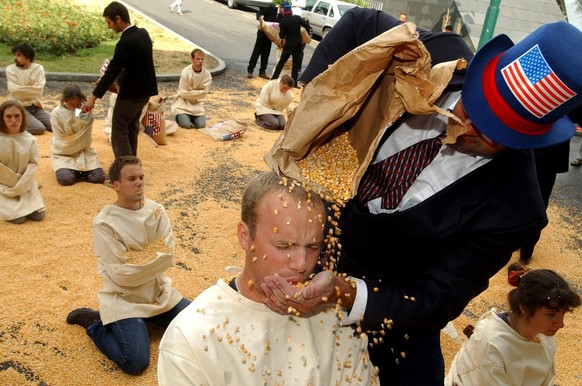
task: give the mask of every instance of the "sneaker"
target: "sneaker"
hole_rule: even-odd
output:
[[[253,78],[253,75],[250,71],[247,75],[247,78]]]
[[[578,136],[582,136],[582,127],[578,126],[576,126],[576,128],[575,135]]]
[[[96,321],[100,320],[99,312],[88,308],[78,308],[69,313],[66,319],[67,323],[73,325],[71,324],[76,324],[81,326],[87,328]]]
[[[270,80],[270,77],[265,73],[261,73],[260,72],[259,77],[265,79]]]
[[[168,6],[171,13],[174,13],[174,8],[173,10],[172,6]]]

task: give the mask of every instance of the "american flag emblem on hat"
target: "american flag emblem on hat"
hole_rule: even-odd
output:
[[[525,109],[537,118],[541,118],[549,113],[573,97],[577,94],[564,84],[547,63],[540,50],[537,44],[528,51],[505,67],[501,71],[502,75],[507,85],[515,97]]]

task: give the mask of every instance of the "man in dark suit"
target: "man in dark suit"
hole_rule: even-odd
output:
[[[145,29],[131,25],[128,9],[121,3],[114,1],[105,8],[103,14],[108,27],[121,35],[120,39],[116,46],[113,58],[109,64],[105,73],[101,78],[90,97],[83,107],[84,112],[93,109],[96,99],[102,97],[113,82],[119,79],[119,91],[113,112],[111,141],[115,157],[137,155],[137,150],[139,127],[139,118],[143,109],[150,97],[158,94],[157,83],[153,59],[153,51],[151,38]]]
[[[280,38],[282,39],[283,51],[274,71],[271,79],[277,79],[289,57],[292,57],[292,65],[291,76],[296,83],[302,65],[304,45],[302,41],[300,29],[302,25],[308,31],[310,31],[309,22],[296,15],[292,15],[292,6],[287,2],[283,2],[283,17],[280,21]]]
[[[433,33],[418,29],[419,37],[430,54],[433,64],[464,58],[471,61],[466,71],[457,71],[435,104],[455,115],[461,122],[459,134],[451,135],[452,119],[439,114],[417,115],[406,113],[394,124],[376,128],[383,136],[358,187],[358,194],[346,204],[339,222],[341,249],[336,271],[349,274],[321,281],[317,275],[298,297],[287,296],[294,293],[289,284],[276,277],[264,281],[271,292],[265,303],[284,314],[291,307],[305,316],[339,302],[350,311],[344,318],[344,323],[355,323],[372,337],[371,362],[378,367],[382,385],[442,385],[444,381],[444,362],[440,347],[440,330],[463,311],[469,302],[487,288],[489,279],[508,262],[512,254],[548,223],[536,175],[532,148],[541,148],[568,140],[574,134],[574,125],[563,115],[582,102],[582,76],[574,63],[582,63],[582,33],[567,23],[560,22],[544,26],[515,45],[504,35],[497,36],[473,56],[461,38],[453,33]],[[306,84],[351,50],[402,23],[390,15],[369,9],[356,8],[347,12],[320,44],[300,79]],[[515,96],[515,85],[505,78],[502,69],[515,67],[524,58],[533,59],[545,73],[567,81],[560,86],[566,97],[559,102],[540,95],[539,100],[553,108],[539,113]],[[452,140],[436,151],[436,156],[403,193],[402,197],[392,202],[392,196],[383,190],[405,167],[376,168],[411,146],[445,132]],[[568,47],[556,47],[555,39],[568,43]],[[349,95],[338,95],[338,100],[352,101]],[[366,111],[382,111],[381,106],[367,107]],[[364,104],[386,99],[368,98]]]

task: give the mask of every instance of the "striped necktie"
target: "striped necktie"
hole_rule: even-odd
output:
[[[381,205],[383,209],[392,209],[396,208],[407,191],[424,168],[431,163],[438,153],[442,145],[442,141],[444,134],[437,137],[428,139],[418,142],[383,160],[369,167],[363,177],[358,190],[359,199],[362,204],[366,205],[368,201],[381,197],[382,201]]]

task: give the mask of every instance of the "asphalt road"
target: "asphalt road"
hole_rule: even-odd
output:
[[[184,38],[203,48],[224,61],[229,70],[245,75],[248,62],[255,41],[256,31],[255,9],[249,8],[229,9],[224,2],[213,0],[185,0],[182,7],[184,15],[180,16],[169,12],[168,6],[172,0],[124,0],[124,2],[156,22],[175,32]],[[569,172],[558,174],[551,199],[551,204],[555,204],[566,209],[570,215],[570,219],[582,234],[580,219],[582,212],[582,167],[576,167],[570,166]],[[575,159],[582,137],[573,137],[570,146],[570,160]],[[303,68],[307,65],[318,42],[314,40],[306,47]],[[268,72],[272,71],[275,65],[275,49],[272,49],[270,58]],[[578,237],[578,241],[582,247],[582,237]]]
[[[246,69],[255,42],[257,30],[256,9],[243,7],[236,9],[229,9],[225,2],[213,0],[184,0],[182,7],[183,16],[171,13],[168,7],[172,0],[124,0],[124,3],[151,19],[176,33],[194,44],[203,48],[226,63],[228,70],[246,73]],[[304,53],[303,68],[307,65],[318,42],[313,39],[310,44],[306,46]],[[276,48],[272,47],[267,73],[271,73],[276,64]],[[257,76],[258,70],[258,65],[255,70]]]

